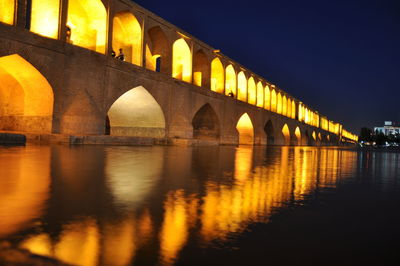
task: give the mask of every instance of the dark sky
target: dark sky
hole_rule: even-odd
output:
[[[260,1],[250,0],[244,1],[204,0],[200,1],[158,0],[137,0],[134,1],[213,47],[275,84],[334,121],[342,122],[346,128],[358,134],[361,126],[371,127],[382,125],[384,120],[400,121],[400,87],[398,83],[400,76],[400,0],[298,0]]]

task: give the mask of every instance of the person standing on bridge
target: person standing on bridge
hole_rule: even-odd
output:
[[[119,50],[119,54],[116,58],[122,61],[125,61],[125,54],[124,56],[123,51],[121,47]]]

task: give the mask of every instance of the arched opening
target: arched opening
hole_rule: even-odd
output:
[[[257,94],[256,89],[256,85],[253,77],[250,77],[248,81],[248,103],[254,105],[256,105],[256,98]]]
[[[322,142],[322,137],[321,133],[318,133],[317,137],[318,141],[318,142]]]
[[[146,68],[153,71],[165,73],[168,73],[169,70],[168,63],[170,48],[168,40],[166,36],[160,27],[158,26],[151,28],[148,32],[148,36],[146,44]]]
[[[277,112],[278,114],[282,114],[282,96],[280,92],[279,92],[277,96]]]
[[[30,18],[31,18],[30,25],[30,30],[33,32],[43,36],[55,39],[59,38],[58,37],[59,25],[59,21],[60,1],[48,0],[31,0],[31,9]]]
[[[273,89],[271,93],[271,111],[273,112],[277,112],[277,98],[276,91]]]
[[[264,100],[264,108],[267,110],[271,110],[271,94],[268,84],[266,87],[265,85]]]
[[[165,119],[161,108],[151,94],[143,87],[139,86],[128,91],[121,96],[113,103],[108,112],[108,115],[110,127],[110,135],[123,136],[152,137],[159,138],[165,137]]]
[[[208,82],[209,72],[208,60],[205,54],[202,50],[200,50],[195,53],[194,57],[193,70],[193,84],[200,87],[205,86],[207,86]]]
[[[68,0],[68,12],[67,25],[70,31],[69,37],[69,42],[75,45],[82,47],[101,53],[105,54],[105,48],[107,32],[107,12],[101,0]]]
[[[254,131],[252,122],[248,114],[244,113],[239,120],[236,127],[237,130],[239,135],[239,144],[248,145],[253,145],[254,143]]]
[[[112,49],[117,55],[121,50],[125,57],[125,61],[129,62],[136,65],[141,66],[142,64],[142,30],[140,25],[138,21],[134,15],[126,11],[118,13],[114,16],[113,23],[113,28]]]
[[[292,110],[291,117],[292,119],[296,119],[296,104],[294,100],[292,102]]]
[[[282,115],[286,116],[287,114],[287,100],[286,96],[283,96],[282,101]]]
[[[257,107],[261,107],[261,109],[264,105],[264,88],[261,82],[258,82],[257,85]]]
[[[1,0],[0,3],[0,22],[11,25],[15,24],[14,23],[15,5],[15,1],[17,0]]]
[[[287,117],[291,118],[292,116],[292,104],[291,99],[288,98],[287,101]]]
[[[224,91],[224,68],[219,58],[216,58],[212,61],[211,66],[211,90],[215,92],[222,93],[223,95]]]
[[[201,108],[199,110],[195,115],[192,121],[193,131],[193,138],[198,139],[218,140],[220,135],[220,129],[219,120],[215,112],[212,107],[208,103]]]
[[[246,102],[247,100],[247,79],[242,70],[238,75],[238,94],[237,99]]]
[[[275,142],[274,128],[271,120],[269,120],[266,124],[264,128],[264,130],[267,136],[267,145],[273,145]]]
[[[287,124],[285,124],[282,129],[282,133],[284,141],[284,145],[290,145],[290,138],[291,140],[290,132],[289,128]]]
[[[295,132],[295,134],[297,145],[301,145],[301,139],[302,141],[301,136],[301,132],[299,127],[296,127]]]
[[[177,79],[190,83],[192,79],[192,60],[191,51],[186,41],[182,38],[177,40],[176,40],[174,44],[173,45],[173,57],[172,72],[172,76]]]
[[[313,141],[316,141],[317,139],[316,133],[317,132],[313,131],[312,136]]]
[[[54,97],[52,88],[48,82],[38,70],[23,58],[15,54],[6,56],[0,58],[0,129],[5,130],[39,132],[50,133],[52,128],[52,121]]]
[[[236,90],[237,90],[236,85],[237,81],[236,77],[236,73],[232,65],[230,65],[226,68],[226,72],[225,89],[225,93],[226,95],[230,95],[237,96]]]

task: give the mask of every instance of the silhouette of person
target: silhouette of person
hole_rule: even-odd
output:
[[[233,98],[234,98],[234,95],[232,91],[230,92],[229,92],[228,96],[229,96]]]
[[[121,47],[119,50],[119,53],[117,57],[116,58],[122,61],[125,61],[125,54],[124,56],[123,51]]]
[[[71,43],[71,35],[72,31],[71,33],[71,28],[68,26],[66,26],[66,41],[69,43]]]

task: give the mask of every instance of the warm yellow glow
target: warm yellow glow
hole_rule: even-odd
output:
[[[169,42],[165,34],[162,29],[158,26],[152,28],[147,31],[146,45],[146,68],[153,71],[157,70],[163,73],[166,73],[170,71],[170,67],[169,63],[171,51],[171,46],[170,48]],[[159,62],[158,70],[157,67],[157,62]]]
[[[33,32],[49,38],[57,39],[58,37],[59,21],[60,1],[54,0],[32,0],[31,22],[31,26],[30,30]]]
[[[253,156],[253,147],[251,146],[247,146],[243,148],[239,148],[236,152],[235,157],[235,169],[234,176],[236,180],[240,181],[244,181],[250,178],[251,174],[253,159],[252,154]]]
[[[238,75],[238,95],[237,99],[241,100],[242,101],[247,101],[247,80],[245,75],[242,70]]]
[[[248,114],[246,113],[241,116],[241,117],[238,122],[236,128],[238,130],[239,136],[239,144],[252,145],[254,144],[254,131],[252,122]]]
[[[192,58],[191,51],[187,43],[184,39],[181,38],[176,41],[173,45],[173,61],[172,76],[177,79],[185,81],[190,83],[192,79]]]
[[[287,115],[290,119],[292,116],[292,103],[291,99],[288,98],[287,101],[287,112],[286,117]]]
[[[283,96],[282,101],[282,115],[286,116],[287,114],[287,100],[286,96]]]
[[[312,136],[313,140],[316,141],[316,133],[317,132],[313,131]]]
[[[253,77],[250,77],[248,81],[248,103],[254,105],[256,105],[256,100],[257,94],[256,89],[256,85]]]
[[[237,90],[236,85],[236,73],[232,65],[230,65],[226,68],[226,72],[225,89],[225,94],[228,95],[231,93],[235,94],[233,95],[235,96],[237,95],[236,90]]]
[[[16,149],[11,152],[0,153],[0,167],[1,171],[0,186],[0,239],[15,233],[31,225],[35,219],[41,216],[46,207],[46,202],[50,193],[50,166],[51,162],[50,147],[46,146],[39,149],[28,150],[22,149]]]
[[[285,124],[282,129],[282,133],[284,138],[285,145],[290,145],[290,131],[287,125],[288,124]]]
[[[193,75],[193,84],[200,87],[202,86],[202,72],[194,72]]]
[[[265,90],[264,96],[265,94],[264,103],[264,108],[267,110],[271,110],[271,93],[269,88],[268,85],[266,86],[264,92]]]
[[[140,86],[130,90],[118,98],[109,109],[108,113],[111,129],[111,135],[130,136],[153,137],[165,137],[165,119],[161,108],[149,92],[141,86]]]
[[[218,57],[214,59],[211,64],[211,90],[220,93],[224,94],[224,68],[219,58]]]
[[[275,89],[273,89],[271,93],[271,111],[273,112],[277,112],[277,97]]]
[[[0,22],[7,24],[13,25],[14,23],[15,5],[15,1],[17,0],[0,0]]]
[[[203,50],[199,50],[194,54],[193,61],[193,84],[200,87],[202,86],[206,86],[209,84],[209,80],[206,80],[209,78],[209,74],[210,68],[208,59]]]
[[[296,118],[296,104],[294,100],[292,102],[292,109],[291,118],[294,119]]]
[[[179,252],[183,247],[187,240],[188,236],[188,221],[189,219],[187,211],[186,213],[187,205],[185,199],[183,190],[179,190],[174,192],[170,192],[166,201],[164,205],[165,210],[164,219],[160,235],[160,239],[161,257],[164,264],[168,265],[172,265],[177,256]]]
[[[120,48],[125,56],[125,61],[132,63],[141,67],[142,63],[142,30],[140,25],[138,21],[134,15],[129,12],[121,12],[116,14],[113,20],[113,33],[112,46],[114,51],[118,56]]]
[[[275,111],[279,114],[282,114],[282,96],[280,92],[279,92],[277,96],[277,111]]]
[[[0,129],[10,130],[50,132],[51,130],[54,97],[52,88],[48,82],[35,67],[18,55],[5,56],[0,58]]]
[[[300,144],[301,142],[301,132],[299,128],[300,127],[296,127],[295,134],[297,140],[297,144]]]
[[[105,53],[107,30],[107,12],[101,0],[68,0],[68,13],[67,24],[71,30],[71,35],[70,40],[72,44],[79,46],[101,53]]]

